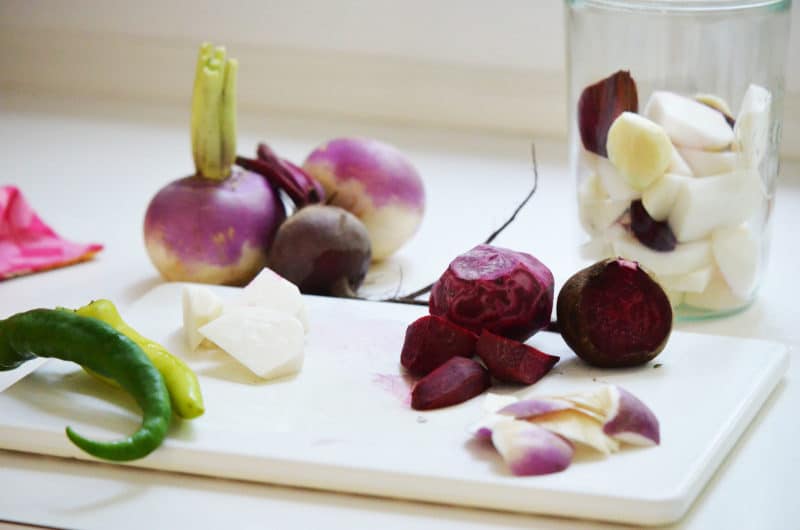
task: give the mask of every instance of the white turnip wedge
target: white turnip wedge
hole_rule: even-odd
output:
[[[304,356],[304,330],[300,321],[292,315],[262,307],[242,306],[228,309],[221,316],[199,329],[200,333],[261,378],[270,379],[292,374],[300,370]]]
[[[302,324],[307,333],[309,326],[304,300],[297,286],[268,268],[264,268],[252,281],[243,288],[239,296],[230,303],[230,307],[241,306],[254,306],[263,307],[286,313],[297,318]]]
[[[205,338],[201,335],[198,329],[220,316],[223,310],[222,300],[205,286],[187,285],[183,287],[182,298],[183,328],[185,338],[190,351],[196,350]]]

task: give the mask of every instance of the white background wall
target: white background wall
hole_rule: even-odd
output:
[[[57,90],[94,94],[185,99],[187,79],[191,79],[196,45],[203,40],[225,43],[241,60],[241,102],[267,108],[332,114],[347,113],[383,120],[415,121],[448,126],[477,126],[521,132],[532,130],[550,134],[564,133],[564,29],[562,0],[246,0],[239,1],[183,0],[0,0],[0,80],[0,90]],[[794,7],[787,90],[800,94],[800,7]],[[788,104],[787,111],[792,122],[800,112],[796,105]],[[789,135],[794,135],[794,125],[787,126]],[[151,71],[124,72],[125,68]]]

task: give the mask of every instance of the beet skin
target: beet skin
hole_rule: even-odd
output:
[[[477,354],[483,361],[492,376],[499,380],[530,385],[536,382],[549,372],[558,361],[560,357],[547,354],[523,343],[509,339],[484,331],[478,339],[476,348]]]
[[[447,269],[432,288],[429,304],[430,314],[441,316],[452,322],[479,334],[485,329],[493,333],[522,342],[549,324],[553,305],[554,281],[551,271],[534,257],[528,254],[489,245],[479,245],[452,261]]]
[[[567,281],[559,293],[556,309],[559,327],[564,340],[579,357],[590,364],[601,367],[624,367],[644,364],[658,355],[664,348],[671,332],[673,317],[671,305],[662,288],[638,263],[620,258],[604,260],[578,272]]]
[[[411,373],[417,375],[426,375],[453,357],[458,356],[470,358],[475,354],[475,347],[477,336],[473,333],[442,318],[432,315],[426,315],[413,322],[407,329],[401,355],[401,364]]]
[[[417,382],[412,389],[411,396],[411,407],[416,410],[427,410],[441,408],[461,403],[484,392],[490,385],[490,377],[488,372],[477,362],[471,359],[457,356],[452,358]]]

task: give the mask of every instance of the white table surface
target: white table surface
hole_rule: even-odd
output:
[[[162,281],[148,260],[142,241],[142,218],[148,200],[163,184],[191,172],[187,110],[150,104],[2,94],[0,98],[0,184],[17,184],[40,215],[65,237],[81,242],[96,241],[107,246],[93,262],[0,283],[0,318],[37,306],[78,306],[98,297],[110,298],[123,308]],[[323,528],[330,529],[613,528],[608,525],[573,520],[544,518],[145,471],[0,451],[0,521],[81,529],[170,528]],[[532,183],[528,138],[362,124],[336,119],[251,114],[240,116],[239,152],[246,154],[260,140],[267,140],[275,150],[298,163],[316,145],[335,136],[366,135],[393,143],[408,153],[424,176],[428,194],[428,212],[418,235],[386,266],[388,271],[402,270],[402,293],[434,280],[452,258],[482,240],[504,220]],[[784,163],[774,210],[771,257],[759,300],[746,311],[725,319],[677,325],[680,330],[780,340],[792,346],[792,363],[787,374],[678,528],[790,528],[800,526],[800,453],[796,448],[800,434],[797,410],[800,405],[800,364],[796,347],[800,344],[800,285],[793,276],[800,264],[797,231],[800,227],[800,163]],[[573,181],[567,173],[564,143],[537,139],[540,176],[540,190],[518,219],[495,243],[533,253],[553,270],[557,288],[585,263],[576,251],[583,238],[577,223]]]

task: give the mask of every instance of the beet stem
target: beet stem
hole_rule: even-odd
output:
[[[533,186],[525,197],[515,209],[510,217],[483,242],[483,244],[489,244],[513,222],[521,210],[529,201],[537,191],[539,177],[538,172],[538,167],[536,154],[535,143],[531,143],[531,148],[532,166],[534,178]],[[431,283],[421,288],[398,298],[397,296],[380,300],[384,302],[405,303],[414,303],[418,297],[431,291],[435,283]],[[417,305],[427,305],[427,302],[422,302]]]

